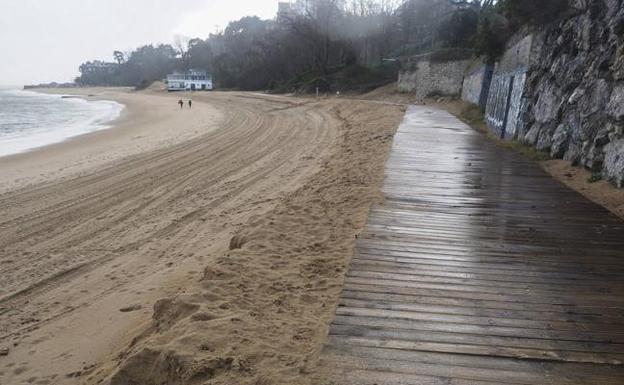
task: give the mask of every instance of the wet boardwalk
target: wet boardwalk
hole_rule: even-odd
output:
[[[517,384],[624,384],[624,222],[551,178],[535,164],[495,145],[445,112],[422,107],[411,107],[396,137],[387,167],[384,189],[386,203],[372,209],[365,231],[361,234],[321,359],[323,384],[352,385],[416,384],[420,385]]]

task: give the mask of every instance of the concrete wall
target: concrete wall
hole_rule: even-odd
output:
[[[459,96],[461,93],[464,73],[469,64],[469,60],[465,60],[446,62],[432,62],[428,60],[423,60],[413,63],[408,63],[399,73],[398,87],[400,92],[414,92],[418,99],[423,99],[428,96],[437,95]]]
[[[485,117],[487,125],[495,132],[503,138],[509,139],[513,139],[517,136],[518,127],[522,126],[521,121],[522,117],[520,113],[522,107],[526,74],[526,68],[520,68],[512,72],[495,72],[492,78],[487,101]]]
[[[495,75],[492,79],[487,102],[485,118],[488,127],[501,136],[504,136],[504,129],[507,110],[507,106],[509,98],[510,82],[511,78],[506,76]]]
[[[462,100],[479,105],[482,110],[485,110],[486,105],[493,72],[493,66],[478,63],[478,64],[469,69],[467,75],[464,77],[461,96]]]
[[[532,34],[521,38],[516,41],[512,41],[498,62],[496,71],[501,72],[511,72],[515,71],[519,68],[528,68],[531,64],[533,48],[534,37]]]
[[[533,35],[528,35],[512,43],[505,52],[495,67],[488,93],[485,117],[489,127],[503,138],[514,139],[523,125],[522,107],[525,102],[524,91],[527,74],[533,55]]]

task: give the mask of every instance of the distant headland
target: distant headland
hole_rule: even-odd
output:
[[[45,83],[28,85],[24,85],[23,88],[24,89],[49,88],[75,88],[79,86],[75,83],[71,82],[61,83],[53,82],[49,82],[51,83]]]

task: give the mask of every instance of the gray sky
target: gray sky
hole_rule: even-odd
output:
[[[262,18],[273,18],[277,9],[277,0],[0,0],[0,85],[18,85],[54,81],[69,81],[78,75],[77,67],[84,61],[93,59],[112,60],[112,52],[118,49],[126,52],[146,43],[172,43],[176,35],[205,38],[210,33],[225,27],[229,21],[248,15],[256,15]]]

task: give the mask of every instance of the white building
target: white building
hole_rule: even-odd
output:
[[[212,76],[205,71],[191,69],[183,72],[176,71],[172,74],[167,75],[167,83],[168,91],[184,91],[207,90],[213,90]]]
[[[84,74],[95,73],[102,73],[106,72],[111,73],[120,66],[119,64],[114,62],[107,62],[97,60],[93,61],[89,61],[83,64],[79,67],[79,71]]]

